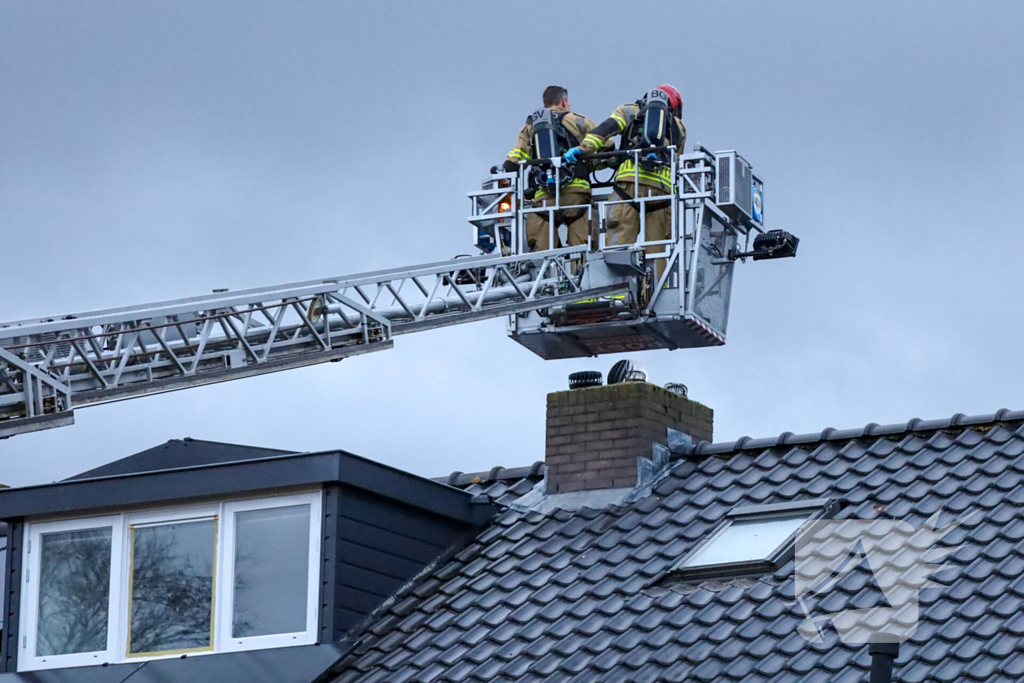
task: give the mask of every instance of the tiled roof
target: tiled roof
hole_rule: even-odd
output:
[[[1024,413],[1001,412],[994,415],[820,433],[813,438],[792,435],[678,449],[670,470],[645,498],[603,510],[554,511],[546,514],[509,507],[471,545],[406,588],[361,636],[360,649],[342,663],[337,683],[471,682],[546,682],[759,681],[866,681],[870,658],[866,645],[844,645],[830,625],[821,644],[811,644],[796,631],[805,616],[794,602],[793,560],[768,576],[692,584],[667,584],[658,580],[734,506],[827,497],[846,500],[841,517],[867,519],[890,515],[917,527],[942,508],[942,525],[972,510],[981,511],[946,539],[949,545],[965,544],[947,562],[956,566],[936,577],[943,586],[921,591],[921,623],[896,660],[898,681],[1019,681],[1024,673]],[[860,568],[847,574],[819,608],[831,611],[870,604],[877,596],[868,572]]]
[[[450,476],[433,479],[436,481],[465,490],[475,495],[485,494],[500,505],[508,505],[530,491],[544,477],[544,463],[539,461],[528,467],[510,468],[496,467],[487,472],[471,473],[453,472]]]

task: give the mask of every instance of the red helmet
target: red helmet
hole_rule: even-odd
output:
[[[658,89],[665,91],[669,98],[670,106],[680,112],[682,111],[683,100],[678,90],[672,86],[667,84],[658,85]]]

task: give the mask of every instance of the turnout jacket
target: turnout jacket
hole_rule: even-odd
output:
[[[611,116],[585,135],[581,145],[583,153],[588,154],[600,151],[609,144],[609,139],[623,133],[627,127],[639,114],[641,107],[633,103],[620,105]],[[653,169],[636,169],[632,157],[627,157],[620,165],[615,175],[616,183],[633,184],[639,172],[639,184],[662,189],[668,191],[672,188],[671,168],[663,165]],[[686,138],[686,129],[680,118],[673,116],[673,121],[677,128],[678,141],[676,153],[677,157],[684,151]]]
[[[527,117],[526,123],[519,133],[515,145],[507,155],[506,170],[514,170],[518,165],[520,161],[527,161],[533,158],[532,152],[533,128],[531,120]],[[547,108],[556,114],[565,114],[562,120],[562,125],[571,136],[575,137],[578,143],[582,143],[586,135],[598,127],[596,122],[582,115],[572,112],[566,113],[564,108],[556,106]],[[590,192],[589,174],[589,168],[585,168],[581,165],[579,174],[561,188],[562,193],[571,189]],[[546,194],[544,188],[539,188],[535,197],[542,197]]]

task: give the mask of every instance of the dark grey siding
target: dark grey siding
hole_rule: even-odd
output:
[[[22,550],[24,526],[22,520],[9,523],[6,552],[6,570],[3,579],[4,591],[2,644],[0,644],[0,671],[8,672],[17,670],[17,655],[18,651],[22,565]]]
[[[322,642],[338,640],[418,572],[456,544],[466,539],[472,527],[349,487],[329,487],[325,497],[325,538],[321,625]]]

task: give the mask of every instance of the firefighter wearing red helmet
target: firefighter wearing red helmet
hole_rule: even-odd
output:
[[[579,147],[566,153],[567,159],[599,151],[609,139],[617,135],[621,137],[620,149],[675,146],[677,156],[683,152],[686,139],[686,130],[681,120],[683,101],[679,91],[671,85],[663,84],[652,90],[637,102],[620,105],[611,116],[587,134]],[[614,204],[610,213],[607,228],[607,245],[636,243],[640,228],[640,210],[645,212],[646,237],[647,241],[669,239],[671,235],[671,221],[670,200]],[[642,156],[640,165],[635,164],[632,156],[626,157],[614,174],[616,200],[633,200],[638,186],[641,196],[662,196],[672,193],[673,181],[668,153],[652,153]],[[647,247],[647,253],[664,252],[664,246]],[[658,260],[658,278],[663,270],[663,260]]]

